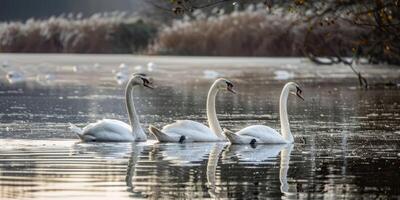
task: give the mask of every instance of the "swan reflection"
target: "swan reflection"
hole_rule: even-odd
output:
[[[134,189],[133,178],[136,177],[136,168],[139,161],[140,155],[142,154],[144,147],[145,146],[134,145],[136,146],[132,146],[132,149],[130,157],[128,163],[127,170],[127,174],[125,178],[125,181],[128,188],[127,191],[133,193],[137,192]]]
[[[199,175],[204,168],[207,157],[217,143],[199,143],[177,144],[165,144],[155,143],[150,146],[136,147],[132,147],[132,152],[129,159],[125,181],[129,191],[132,197],[146,197],[154,199],[160,198],[175,197],[182,195],[193,197],[195,196],[194,192],[198,189],[196,186],[202,182],[195,182],[195,178]],[[198,168],[198,172],[188,173],[187,169],[193,169]],[[174,192],[170,192],[171,188],[174,188]]]
[[[287,199],[295,198],[297,194],[296,184],[288,184],[288,174],[290,159],[290,155],[293,148],[293,144],[277,145],[259,145],[255,147],[240,145],[229,145],[226,143],[198,143],[176,144],[165,144],[155,143],[150,146],[132,145],[125,180],[127,187],[127,191],[131,193],[132,197],[143,197],[160,198],[168,196],[175,197],[183,195],[187,197],[194,197],[199,185],[203,184],[206,180],[207,187],[203,192],[213,199],[227,198],[233,195],[232,191],[228,190],[229,183],[227,178],[221,175],[222,169],[226,169],[226,164],[231,165],[232,157],[236,158],[236,164],[244,164],[249,163],[258,164],[267,162],[269,167],[271,162],[276,167],[276,160],[280,158],[279,172],[280,190],[282,194],[282,198]],[[197,179],[205,170],[205,181],[203,178]],[[257,190],[265,190],[264,186],[258,185]],[[197,169],[191,172],[186,171],[188,168],[193,169],[194,166]],[[267,192],[278,192],[275,190],[270,190],[268,186]],[[170,187],[176,188],[174,192],[169,191]],[[144,168],[149,171],[142,175]],[[273,174],[277,174],[278,170],[272,170]],[[183,183],[181,184],[171,184],[175,182]],[[262,166],[261,170],[267,169]],[[261,178],[270,178],[275,176],[273,176]],[[217,166],[221,163],[221,167]]]
[[[291,152],[293,149],[294,144],[290,144],[283,149],[281,153],[280,168],[279,177],[281,185],[280,189],[283,194],[285,195],[284,198],[291,199],[296,199],[297,195],[297,184],[288,184],[287,177],[289,166]]]
[[[136,145],[133,143],[88,143],[76,142],[72,147],[74,154],[76,154],[85,155],[83,154],[89,155],[92,157],[104,158],[109,159],[119,159],[127,157],[134,147]]]
[[[209,193],[212,198],[224,198],[228,197],[228,191],[224,191],[224,187],[218,187],[218,185],[222,185],[216,174],[218,162],[219,157],[222,156],[222,163],[224,164],[233,162],[258,163],[276,159],[280,152],[280,167],[279,171],[280,189],[281,193],[285,196],[282,196],[283,199],[289,199],[296,198],[297,194],[297,184],[288,184],[288,180],[287,176],[289,168],[290,159],[290,155],[293,148],[293,144],[281,144],[279,145],[260,145],[256,146],[242,145],[231,145],[224,149],[225,145],[215,145],[209,156],[209,159],[207,165],[207,183],[209,187]]]
[[[210,153],[213,147],[217,143],[187,143],[185,144],[155,144],[154,147],[159,149],[160,154],[162,155],[163,159],[168,161],[174,165],[183,166],[191,166],[198,165],[201,161],[205,160]]]
[[[226,151],[224,152],[223,157],[224,162],[231,162],[232,160],[242,162],[249,162],[253,163],[255,162],[257,163],[270,160],[274,160],[279,154],[283,148],[284,148],[289,145],[287,144],[276,144],[272,145],[259,145],[255,146],[247,145],[230,145]]]
[[[216,172],[220,155],[224,149],[227,145],[226,143],[216,143],[213,148],[209,156],[207,164],[207,172],[206,170],[207,178],[208,192],[213,199],[221,198],[222,197],[227,197],[227,191],[223,192],[223,190],[221,187],[217,187]]]

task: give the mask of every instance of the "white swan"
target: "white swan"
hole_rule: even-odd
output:
[[[88,125],[82,129],[70,123],[70,129],[77,134],[82,141],[91,142],[121,142],[142,141],[146,141],[147,137],[140,125],[139,118],[134,107],[132,93],[135,86],[142,85],[145,87],[152,88],[151,84],[147,77],[143,74],[134,74],[129,81],[126,87],[126,104],[129,117],[130,125],[127,124],[121,121],[110,119],[104,119]]]
[[[280,115],[281,129],[282,135],[275,130],[267,126],[259,125],[255,125],[247,127],[235,133],[232,132],[226,129],[225,128],[224,133],[232,144],[253,144],[257,143],[272,144],[276,144],[293,143],[294,139],[291,133],[288,119],[287,108],[287,101],[289,93],[294,94],[303,100],[305,99],[301,96],[302,91],[299,86],[299,85],[293,82],[289,82],[283,87],[280,98],[280,110],[279,108]]]
[[[21,83],[19,82],[24,82],[26,79],[23,73],[18,71],[9,71],[8,73],[7,71],[6,78],[10,84]]]
[[[207,117],[210,128],[198,122],[193,121],[189,120],[179,120],[172,124],[164,126],[162,130],[160,130],[150,124],[149,130],[156,138],[160,142],[204,142],[223,141],[227,141],[224,135],[217,118],[215,106],[215,102],[216,96],[219,90],[223,90],[225,89],[233,93],[237,93],[233,89],[233,85],[230,81],[226,79],[220,78],[215,81],[211,87],[208,93],[207,102]]]

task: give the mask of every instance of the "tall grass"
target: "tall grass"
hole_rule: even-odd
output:
[[[12,22],[0,24],[0,52],[27,52],[34,53],[41,52],[64,53],[128,53],[144,51],[151,40],[155,35],[157,31],[156,24],[131,17],[126,17],[124,13],[112,13],[110,14],[95,14],[88,18],[82,19],[78,16],[74,17],[70,15],[67,17],[52,17],[46,20],[37,20],[31,19],[24,22]]]
[[[319,55],[326,55],[331,53],[331,48],[340,50],[343,54],[351,54],[351,50],[354,45],[353,41],[362,31],[342,21],[337,21],[333,24],[319,28],[318,27],[309,33],[310,23],[317,23],[315,22],[305,23],[299,20],[299,16],[278,10],[272,14],[264,8],[255,9],[251,7],[245,11],[235,12],[229,14],[206,17],[203,13],[199,13],[195,19],[189,19],[176,21],[170,26],[164,28],[160,31],[154,44],[150,49],[150,53],[157,54],[200,55],[225,56],[303,56],[303,52],[305,45],[314,48],[310,50]]]
[[[237,11],[226,14],[219,14],[215,12],[209,16],[199,11],[195,11],[194,18],[174,21],[159,30],[157,23],[150,21],[127,16],[123,13],[97,14],[83,19],[79,16],[54,17],[44,20],[37,20],[31,19],[25,22],[18,22],[0,23],[0,52],[29,52],[36,53],[40,52],[63,53],[137,53],[160,54],[190,55],[231,56],[302,56],[305,47],[316,55],[330,55],[332,48],[345,55],[350,55],[354,40],[364,31],[343,21],[337,20],[329,25],[323,24],[323,28],[315,25],[313,31],[309,31],[310,24],[319,22],[304,23],[299,16],[276,9],[272,12],[268,12],[265,8],[259,5],[257,9],[253,6],[244,11]]]

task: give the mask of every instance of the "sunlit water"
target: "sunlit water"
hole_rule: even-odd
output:
[[[269,65],[257,60],[239,69],[240,62],[217,60],[216,64],[208,59],[174,59],[167,61],[162,59],[114,57],[96,60],[92,57],[59,57],[52,59],[38,57],[21,59],[17,56],[7,55],[9,66],[2,68],[22,71],[27,80],[10,84],[5,78],[5,73],[1,74],[0,91],[0,199],[87,199],[172,198],[184,199],[201,198],[228,198],[251,199],[280,198],[322,198],[333,199],[356,198],[400,198],[400,94],[398,86],[378,86],[368,90],[356,89],[357,81],[344,65],[333,69],[316,67],[306,63],[290,60],[288,65],[283,60]],[[155,63],[150,71],[143,67],[145,72],[152,76],[157,89],[152,90],[139,88],[134,92],[136,105],[144,128],[151,124],[161,127],[178,119],[191,119],[206,123],[205,106],[207,91],[215,76],[223,76],[232,80],[240,94],[221,92],[217,100],[217,113],[222,126],[236,131],[251,124],[263,124],[279,129],[278,100],[281,88],[288,81],[297,81],[302,85],[306,102],[290,97],[288,107],[292,132],[295,137],[295,145],[230,145],[225,143],[175,144],[158,144],[152,138],[146,143],[79,143],[77,137],[67,129],[69,122],[82,126],[103,118],[112,118],[128,121],[125,109],[123,85],[118,85],[115,75],[121,62],[127,62],[129,73],[134,72],[138,64],[145,66],[150,61]],[[383,69],[381,77],[369,77],[370,82],[399,77],[399,69]],[[290,72],[290,77],[275,75],[278,70]],[[229,62],[237,63],[230,67]]]

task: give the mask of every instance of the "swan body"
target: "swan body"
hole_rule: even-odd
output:
[[[261,125],[254,125],[247,127],[235,133],[225,129],[224,132],[228,139],[231,143],[238,144],[253,144],[257,143],[270,144],[284,144],[288,143],[288,141],[284,139],[282,135],[280,134],[274,129],[270,127]]]
[[[51,74],[45,74],[44,76],[42,75],[37,75],[36,77],[36,81],[41,84],[45,85],[51,83],[53,80],[54,82],[54,76]]]
[[[135,141],[135,137],[133,136],[131,126],[121,121],[112,119],[104,119],[88,125],[82,129],[70,123],[70,129],[74,131],[79,137],[82,141],[99,142],[105,142],[109,141],[118,142],[128,142]]]
[[[294,139],[291,133],[289,125],[287,110],[287,102],[288,96],[291,91],[296,91],[295,95],[303,99],[301,95],[302,91],[297,84],[293,82],[288,82],[284,87],[281,94],[280,99],[280,112],[281,130],[282,134],[280,134],[275,130],[267,126],[259,125],[255,125],[247,127],[235,133],[232,132],[226,129],[225,128],[224,133],[230,142],[234,144],[254,144],[258,143],[269,144],[278,144],[293,143]]]
[[[201,123],[195,121],[187,120],[177,120],[175,123],[167,125],[163,127],[162,131],[160,131],[156,128],[154,126],[150,126],[150,132],[154,134],[156,138],[160,141],[165,142],[204,142],[222,141],[218,136],[214,134],[210,128]]]
[[[215,102],[216,96],[219,90],[225,89],[233,93],[236,93],[233,89],[233,84],[229,81],[225,79],[221,78],[216,80],[210,88],[207,99],[207,115],[208,121],[210,128],[198,122],[193,121],[189,120],[180,120],[175,122],[175,123],[164,126],[162,130],[157,129],[155,126],[150,126],[149,130],[156,138],[160,142],[169,142],[174,143],[191,142],[205,142],[228,141],[222,133],[223,132],[218,121],[216,114],[215,106]]]
[[[75,65],[73,66],[72,67],[72,71],[76,73],[77,72],[79,71],[79,67]]]
[[[80,128],[70,123],[70,130],[76,133],[81,140],[85,142],[123,142],[142,141],[146,141],[147,137],[140,125],[139,119],[136,112],[133,102],[132,92],[134,87],[140,85],[151,88],[150,83],[145,75],[139,74],[135,74],[129,81],[126,88],[126,101],[128,113],[129,115],[130,125],[118,120],[110,119],[104,119],[90,124],[83,128]]]

